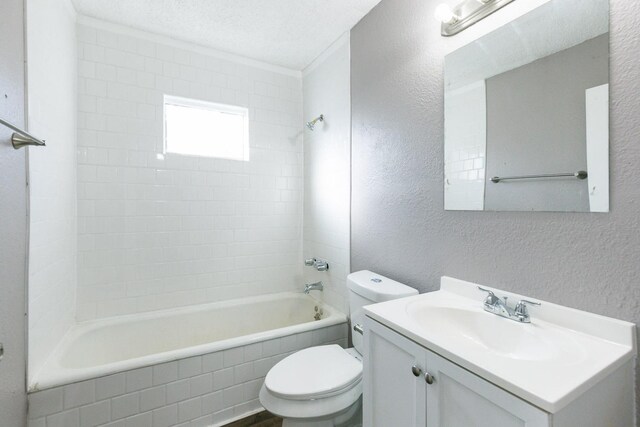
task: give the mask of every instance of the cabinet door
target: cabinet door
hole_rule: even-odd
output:
[[[427,371],[433,378],[433,383],[427,386],[427,427],[547,427],[551,425],[549,414],[533,406],[487,381],[430,351],[425,350]]]
[[[389,427],[393,426],[410,427],[424,427],[426,423],[426,384],[424,378],[424,371],[426,350],[413,342],[371,319],[367,317],[364,323],[364,337],[363,408],[363,425],[367,427]]]

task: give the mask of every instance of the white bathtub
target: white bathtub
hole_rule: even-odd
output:
[[[304,294],[292,293],[275,294],[143,314],[122,316],[81,323],[71,329],[46,363],[42,370],[33,377],[29,388],[32,392],[139,368],[215,352],[340,324],[347,321],[345,314]],[[316,305],[324,311],[319,321],[314,319]]]

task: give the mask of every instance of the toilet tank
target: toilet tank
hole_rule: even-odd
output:
[[[351,323],[352,327],[357,324],[362,325],[364,321],[364,316],[363,307],[367,305],[383,302],[410,296],[417,295],[418,291],[415,289],[380,275],[367,270],[351,273],[347,278],[347,285],[349,292],[349,304]],[[353,331],[352,336],[354,346],[359,353],[362,354],[363,348],[363,335]]]

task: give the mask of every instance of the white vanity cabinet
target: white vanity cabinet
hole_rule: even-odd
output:
[[[629,418],[624,416],[628,398],[618,395],[624,402],[613,402],[604,393],[615,393],[615,382],[624,380],[624,375],[632,375],[631,363],[620,369],[608,379],[603,380],[602,389],[589,392],[558,414],[553,415],[525,401],[442,357],[387,327],[366,316],[364,331],[365,348],[364,359],[363,417],[364,427],[497,427],[542,427],[631,426]],[[612,405],[603,410],[601,405]]]
[[[432,385],[425,382],[427,390],[426,409],[428,426],[465,426],[488,427],[502,426],[507,427],[536,427],[551,426],[549,414],[531,405],[468,371],[428,350],[423,349],[426,353],[426,375],[430,375],[432,379]]]
[[[426,425],[427,385],[423,378],[427,352],[424,348],[370,319],[365,317],[364,347],[365,351],[363,355],[364,368],[363,377],[363,427],[381,426],[416,427]]]

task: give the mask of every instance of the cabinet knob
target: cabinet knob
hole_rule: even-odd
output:
[[[435,379],[431,374],[427,373],[425,373],[425,379],[426,383],[430,385],[434,383]]]
[[[419,377],[422,373],[422,370],[418,367],[414,365],[411,370],[413,374],[415,377]]]

